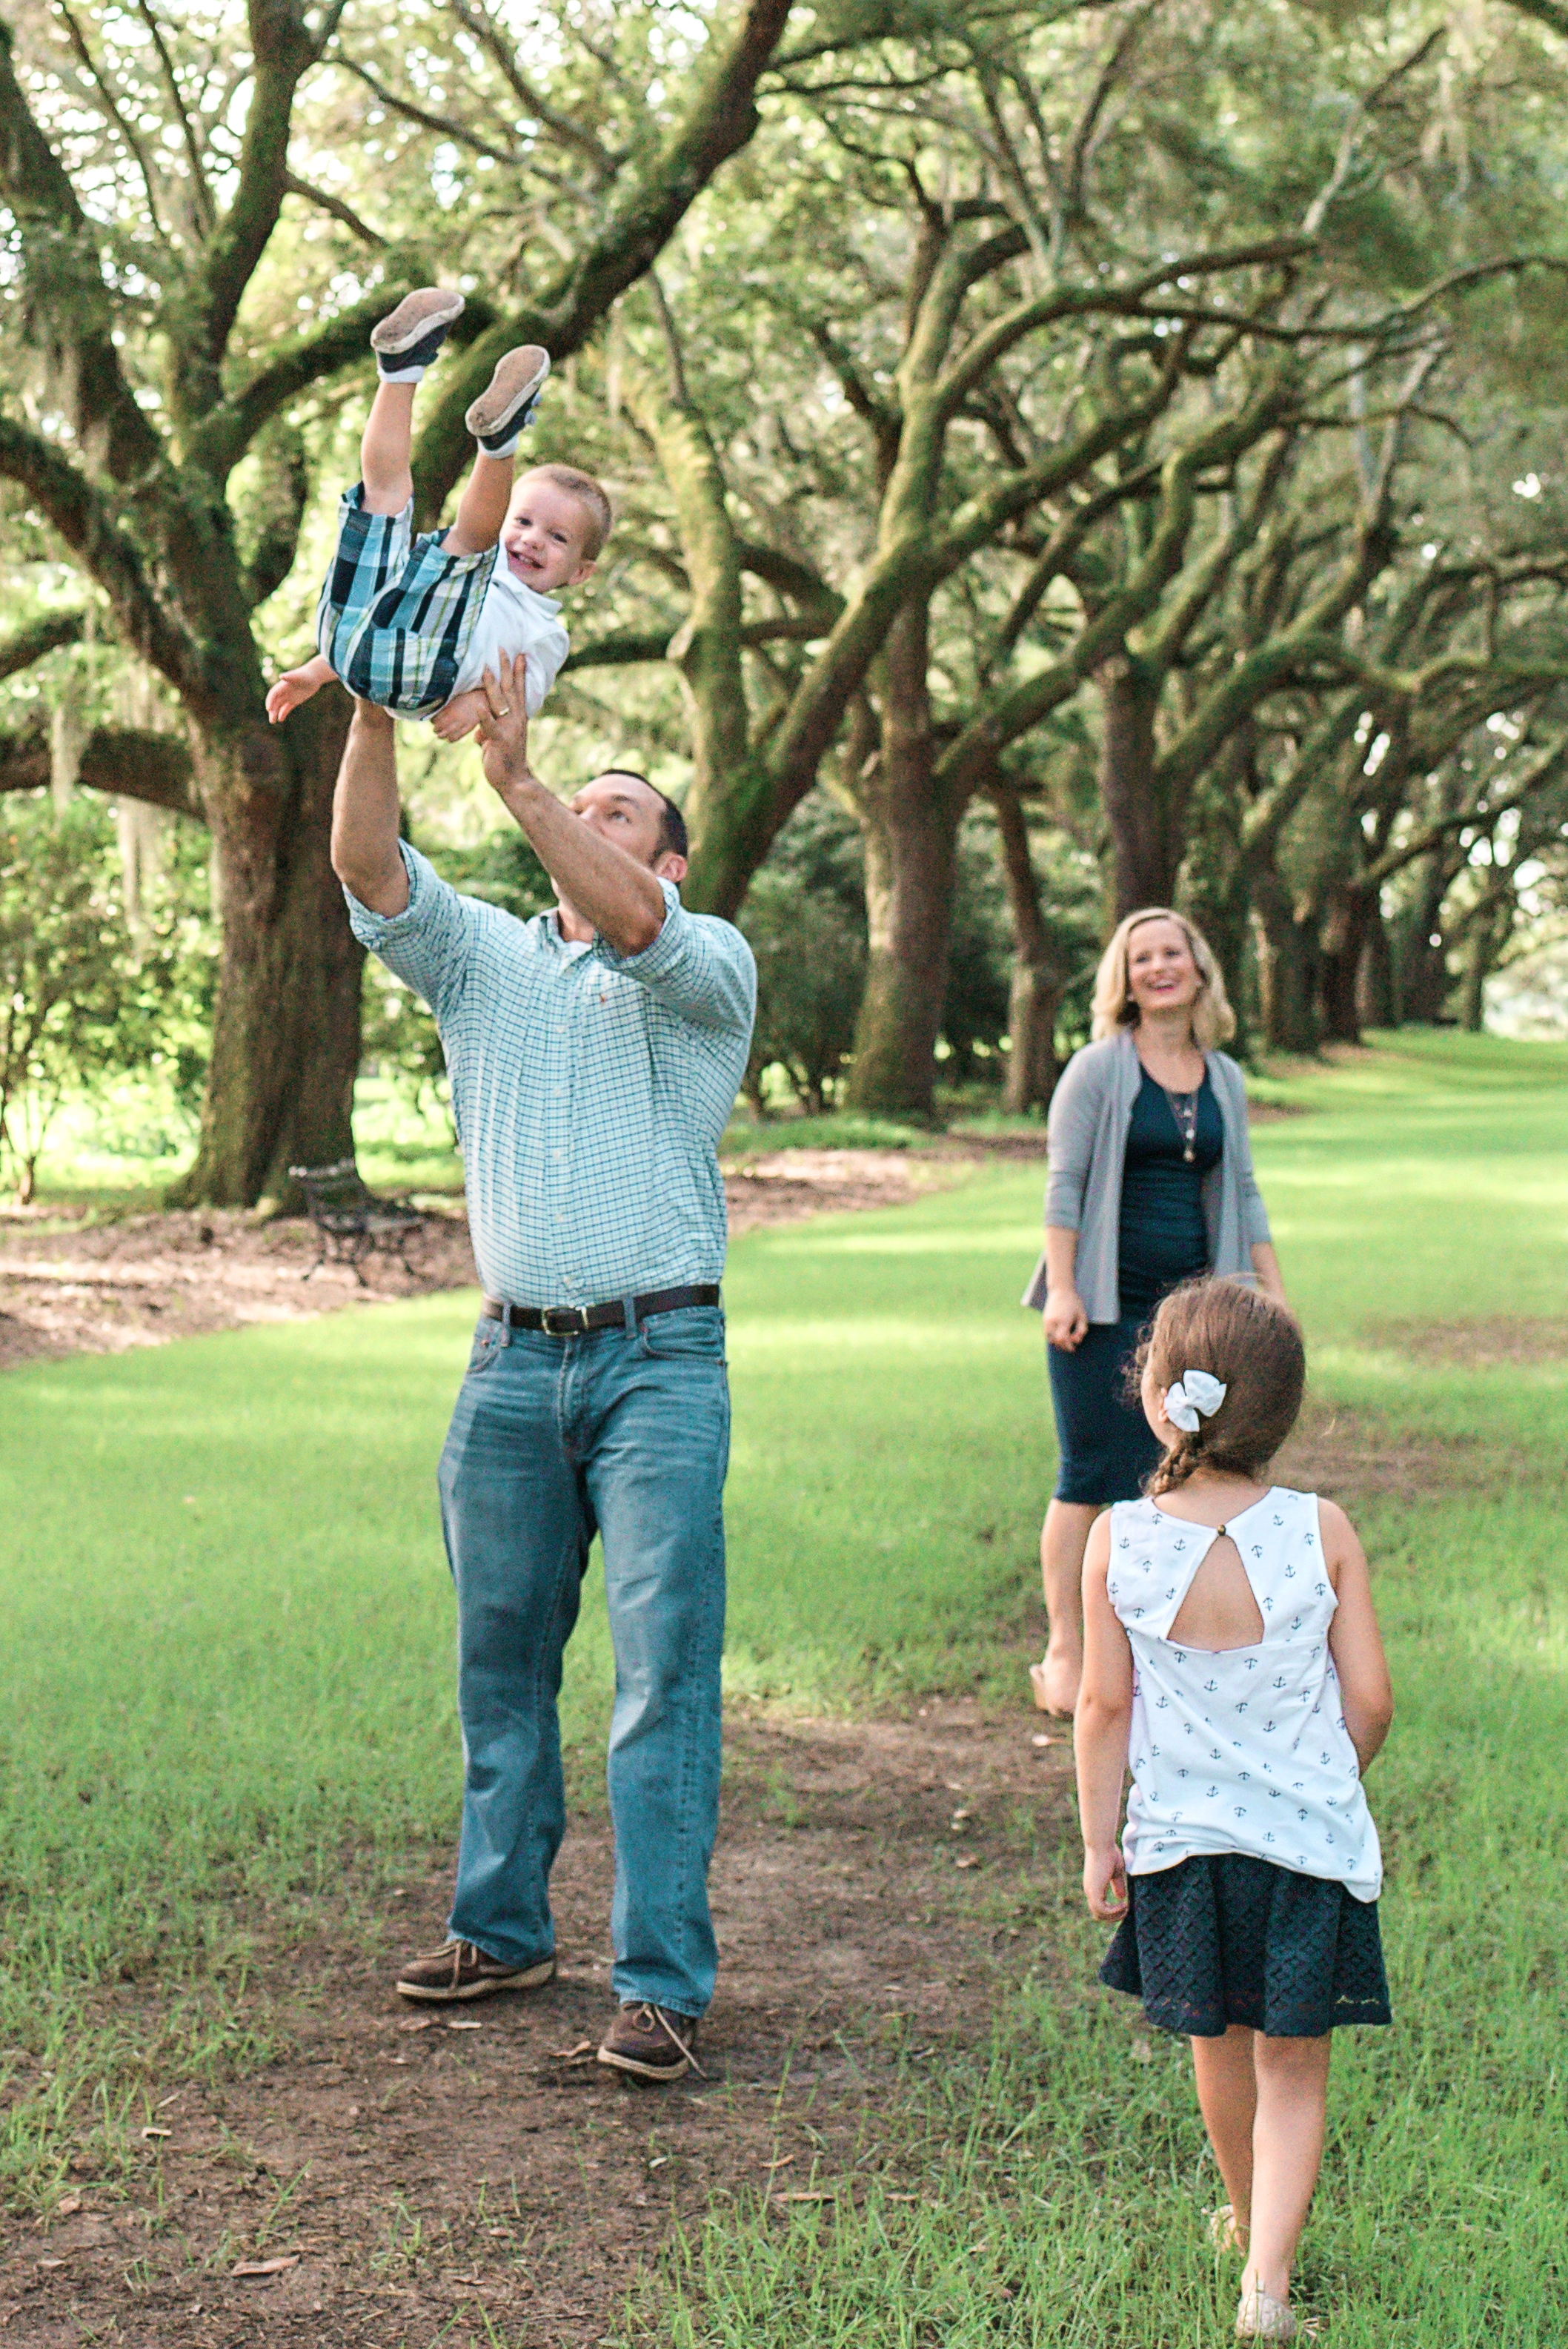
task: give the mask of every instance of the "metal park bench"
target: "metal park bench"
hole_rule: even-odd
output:
[[[407,1273],[414,1274],[407,1253],[409,1240],[423,1232],[427,1218],[406,1202],[378,1197],[367,1190],[351,1157],[322,1168],[290,1167],[290,1175],[304,1191],[307,1212],[318,1237],[318,1255],[302,1277],[305,1280],[327,1262],[351,1266],[360,1285],[366,1285],[363,1262],[377,1250],[397,1257]]]

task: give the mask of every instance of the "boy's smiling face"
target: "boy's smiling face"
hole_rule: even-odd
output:
[[[541,473],[527,473],[517,482],[500,540],[511,577],[544,595],[581,584],[595,567],[584,552],[590,526],[589,512],[580,499]]]

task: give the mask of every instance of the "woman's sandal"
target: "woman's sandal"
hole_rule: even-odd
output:
[[[1217,2252],[1240,2254],[1245,2251],[1247,2230],[1236,2220],[1233,2206],[1228,2203],[1209,2213],[1207,2222],[1212,2243]]]

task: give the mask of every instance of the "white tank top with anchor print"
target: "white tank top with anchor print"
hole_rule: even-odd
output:
[[[1146,1498],[1112,1506],[1108,1594],[1131,1645],[1135,1677],[1129,1754],[1132,1776],[1122,1848],[1130,1875],[1157,1874],[1197,1855],[1242,1852],[1315,1878],[1339,1881],[1363,1903],[1378,1898],[1382,1869],[1377,1835],[1366,1802],[1326,1637],[1338,1602],[1325,1565],[1315,1495],[1276,1487],[1227,1523],[1264,1622],[1261,1643],[1218,1652],[1175,1645],[1167,1636],[1217,1530],[1174,1517]]]

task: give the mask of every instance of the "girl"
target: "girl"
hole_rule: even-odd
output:
[[[1297,1325],[1274,1299],[1230,1280],[1206,1278],[1177,1289],[1162,1302],[1139,1360],[1141,1406],[1164,1451],[1143,1500],[1118,1503],[1093,1526],[1084,1563],[1086,1660],[1075,1727],[1086,1899],[1096,1919],[1121,1920],[1100,1979],[1142,1999],[1152,2023],[1191,2036],[1200,2106],[1230,2200],[1210,2221],[1216,2245],[1244,2255],[1237,2337],[1284,2341],[1298,2331],[1289,2302],[1291,2270],[1321,2160],[1332,2028],[1390,2021],[1377,1920],[1382,1860],[1360,1779],[1387,1736],[1393,1703],[1363,1549],[1336,1505],[1263,1481],[1301,1407],[1305,1361]],[[1115,1829],[1129,1760],[1133,1778],[1121,1850]]]

